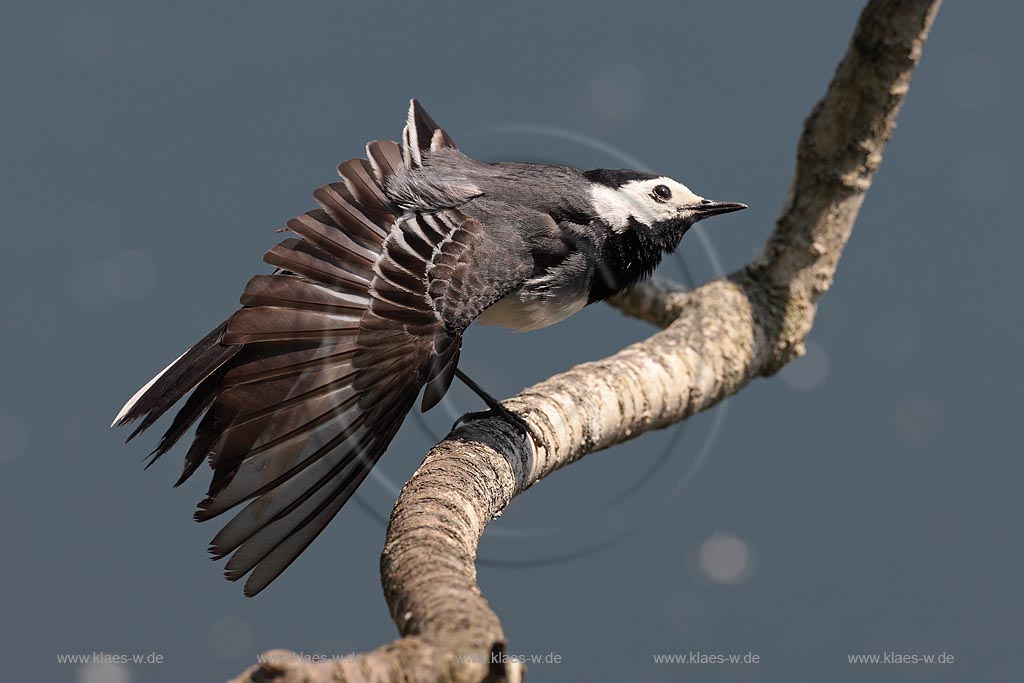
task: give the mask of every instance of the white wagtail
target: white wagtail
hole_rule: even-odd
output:
[[[446,132],[413,99],[400,144],[377,140],[366,145],[367,159],[349,159],[337,168],[342,179],[314,191],[319,207],[287,222],[287,229],[296,235],[272,248],[263,259],[278,270],[251,278],[241,297],[242,307],[133,395],[114,420],[116,426],[142,419],[129,441],[191,392],[152,454],[150,465],[199,420],[178,484],[184,482],[207,457],[214,472],[210,488],[194,516],[201,522],[249,501],[214,538],[209,549],[216,560],[231,554],[225,576],[234,581],[251,572],[244,589],[251,596],[265,588],[310,544],[346,502],[384,452],[423,388],[422,410],[436,406],[457,375],[494,410],[512,416],[457,368],[464,330],[475,320],[523,331],[549,326],[646,278],[697,220],[746,208],[744,204],[706,200],[673,179],[639,171],[599,169],[583,172],[566,166],[532,163],[483,163],[462,155]]]

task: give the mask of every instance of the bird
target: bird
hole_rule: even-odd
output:
[[[213,471],[209,489],[193,516],[203,522],[242,506],[211,541],[209,551],[214,560],[228,558],[224,575],[233,582],[247,576],[243,594],[255,596],[279,576],[327,526],[380,459],[422,391],[421,411],[437,406],[456,376],[481,397],[489,409],[522,426],[526,424],[458,368],[464,332],[471,323],[498,325],[522,332],[548,327],[645,279],[698,220],[747,208],[745,203],[710,201],[671,178],[643,171],[603,168],[583,171],[555,164],[518,162],[483,163],[465,155],[416,99],[412,99],[400,142],[379,139],[366,144],[366,156],[339,164],[340,179],[312,192],[318,207],[286,222],[287,237],[263,256],[274,272],[252,276],[240,297],[241,307],[142,387],[117,414],[112,427],[138,422],[128,441],[152,426],[162,415],[184,400],[147,461],[147,469],[197,424],[176,487],[193,475],[205,459]]]

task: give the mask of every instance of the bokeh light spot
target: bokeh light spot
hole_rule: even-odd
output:
[[[956,180],[966,199],[973,203],[986,206],[1006,196],[1011,191],[1013,170],[1009,160],[1002,151],[990,148],[970,149],[963,158],[956,173]]]
[[[59,43],[69,61],[77,65],[96,65],[108,59],[114,54],[117,42],[117,27],[109,17],[85,9],[68,13],[59,24]]]
[[[104,283],[107,290],[116,298],[127,301],[138,301],[148,295],[154,288],[156,277],[156,269],[153,260],[144,252],[137,250],[125,250],[111,257],[106,263],[104,269]]]
[[[120,663],[97,663],[84,664],[78,667],[76,679],[78,683],[131,683],[132,678],[128,666]]]
[[[907,446],[916,449],[924,449],[934,445],[940,436],[942,425],[942,411],[936,402],[928,399],[908,399],[899,404],[893,414],[893,421],[894,429],[899,440]]]
[[[716,533],[701,544],[698,555],[699,566],[704,575],[713,582],[727,584],[741,584],[749,577],[752,567],[751,551],[747,543],[736,535],[725,533]]]
[[[979,111],[991,108],[998,99],[1001,80],[998,67],[989,56],[977,54],[965,54],[956,59],[950,66],[946,75],[946,85],[947,93],[956,106],[962,109]]]
[[[808,340],[805,345],[807,353],[787,364],[780,373],[782,380],[792,389],[802,391],[809,391],[818,387],[827,379],[830,369],[830,359],[824,348],[813,340]]]
[[[650,88],[647,79],[635,66],[621,64],[607,67],[595,75],[587,82],[585,90],[585,99],[587,107],[587,113],[597,119],[600,123],[607,124],[622,122],[634,116],[643,109],[647,101]]]
[[[232,616],[225,616],[212,624],[208,634],[208,643],[211,650],[218,656],[224,659],[237,659],[246,655],[251,650],[253,639],[253,630],[249,623],[240,617]]]
[[[937,502],[925,505],[915,514],[915,525],[918,537],[924,547],[938,549],[947,548],[955,545],[962,537],[963,522],[961,512],[954,506],[944,502]]]

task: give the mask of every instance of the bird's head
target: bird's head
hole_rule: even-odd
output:
[[[686,186],[670,178],[644,172],[625,170],[596,169],[583,173],[591,181],[590,198],[595,216],[617,233],[632,229],[646,232],[662,249],[673,251],[685,233],[693,224],[705,218],[747,208],[743,203],[713,201],[697,195]]]

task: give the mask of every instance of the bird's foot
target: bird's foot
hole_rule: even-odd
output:
[[[534,444],[542,443],[537,435],[523,418],[511,411],[484,390],[456,366],[454,373],[466,386],[480,397],[488,407],[489,410],[467,413],[457,419],[453,425],[452,430],[456,429],[461,424],[476,419],[492,417],[501,417],[518,429],[526,442],[532,440]]]
[[[538,436],[523,418],[500,403],[496,403],[486,410],[482,411],[469,412],[459,417],[452,426],[452,430],[456,429],[459,425],[478,419],[484,419],[494,417],[499,417],[516,427],[526,442],[532,440],[535,444],[540,443]]]

